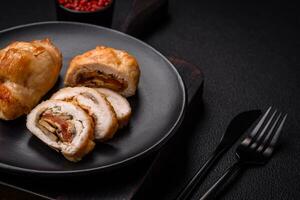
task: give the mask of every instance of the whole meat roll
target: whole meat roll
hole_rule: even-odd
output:
[[[33,134],[46,144],[57,151],[61,152],[65,158],[71,161],[76,162],[82,159],[82,157],[88,153],[94,148],[95,144],[93,141],[93,121],[89,115],[82,109],[78,106],[71,103],[57,100],[50,100],[43,102],[37,106],[28,114],[26,126]]]
[[[73,58],[67,71],[65,79],[65,84],[72,87],[79,86],[85,86],[95,88],[101,88],[103,87],[114,90],[124,96],[128,97],[134,95],[136,91],[139,82],[140,70],[137,62],[135,58],[131,55],[124,51],[115,49],[109,47],[99,46],[94,49],[86,52]]]
[[[0,50],[0,119],[11,120],[16,118],[24,114],[27,114],[54,85],[57,80],[62,64],[62,57],[60,51],[53,45],[49,39],[45,39],[43,40],[37,40],[30,42],[15,42]]]
[[[110,104],[103,95],[102,95],[95,90],[91,88],[83,87],[76,87],[72,88],[68,87],[60,90],[54,94],[51,98],[52,99],[60,100],[69,101],[78,105],[84,109],[93,118],[95,125],[95,132],[94,130],[95,139],[103,141],[110,139],[113,137],[118,128],[118,123],[116,115],[114,110]]]

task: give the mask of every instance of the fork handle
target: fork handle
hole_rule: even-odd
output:
[[[242,166],[240,162],[235,162],[230,168],[215,182],[213,186],[211,186],[209,190],[199,199],[202,200],[208,200],[215,199],[219,193],[223,190],[225,185],[233,180],[236,176],[233,177],[233,175],[236,175],[242,168]]]

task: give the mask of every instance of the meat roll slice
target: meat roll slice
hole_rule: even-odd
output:
[[[93,141],[93,121],[89,115],[82,109],[78,106],[71,103],[57,100],[49,100],[44,102],[43,102],[37,106],[28,114],[26,126],[32,133],[49,146],[54,149],[62,153],[66,159],[75,162],[80,161],[84,155],[88,153],[94,148],[95,144]]]
[[[62,100],[67,101],[71,101],[76,104],[77,104],[85,110],[86,110],[89,115],[93,118],[95,125],[95,129],[94,133],[95,135],[95,139],[102,141],[105,141],[113,137],[118,128],[118,123],[116,115],[112,107],[105,97],[92,88],[82,87],[76,87],[72,88],[64,88],[55,93],[51,98],[52,99]]]
[[[117,117],[119,125],[119,128],[121,128],[125,126],[128,122],[130,118],[131,114],[131,108],[129,103],[126,98],[125,98],[119,94],[109,89],[103,88],[97,88],[96,90],[105,96],[112,106],[113,107]]]
[[[102,46],[99,46],[94,49],[86,52],[73,58],[67,71],[65,79],[65,84],[68,86],[85,86],[95,88],[103,88],[103,87],[111,89],[127,97],[134,95],[136,91],[139,82],[140,70],[137,62],[135,58],[131,55],[124,51]]]

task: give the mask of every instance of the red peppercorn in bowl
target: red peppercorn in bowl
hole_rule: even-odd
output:
[[[73,10],[79,11],[90,12],[96,11],[102,9],[103,9],[111,4],[112,0],[58,0],[59,4],[66,8]]]
[[[69,21],[75,21],[89,23],[106,26],[108,27],[111,25],[112,19],[113,14],[114,0],[54,0],[56,1],[57,15],[58,20]]]

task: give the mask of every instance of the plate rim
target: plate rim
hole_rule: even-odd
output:
[[[166,61],[175,73],[182,92],[182,103],[179,115],[174,123],[170,129],[166,133],[162,138],[149,147],[142,151],[138,153],[128,157],[120,161],[96,167],[84,169],[72,170],[59,170],[55,171],[51,170],[39,170],[26,168],[5,164],[0,161],[0,168],[14,173],[21,173],[47,176],[51,175],[55,175],[57,176],[62,175],[66,176],[71,175],[79,175],[109,170],[122,167],[140,159],[145,157],[151,153],[161,148],[175,133],[181,124],[185,115],[186,111],[187,103],[187,94],[186,87],[182,78],[180,74],[174,65],[161,53],[153,47],[141,40],[132,36],[114,29],[109,28],[92,24],[78,22],[62,21],[44,21],[42,22],[37,22],[20,25],[15,26],[1,30],[0,31],[0,35],[7,32],[18,29],[23,28],[48,24],[67,24],[85,26],[110,31],[123,36],[129,38],[138,42],[145,46],[161,57]]]

